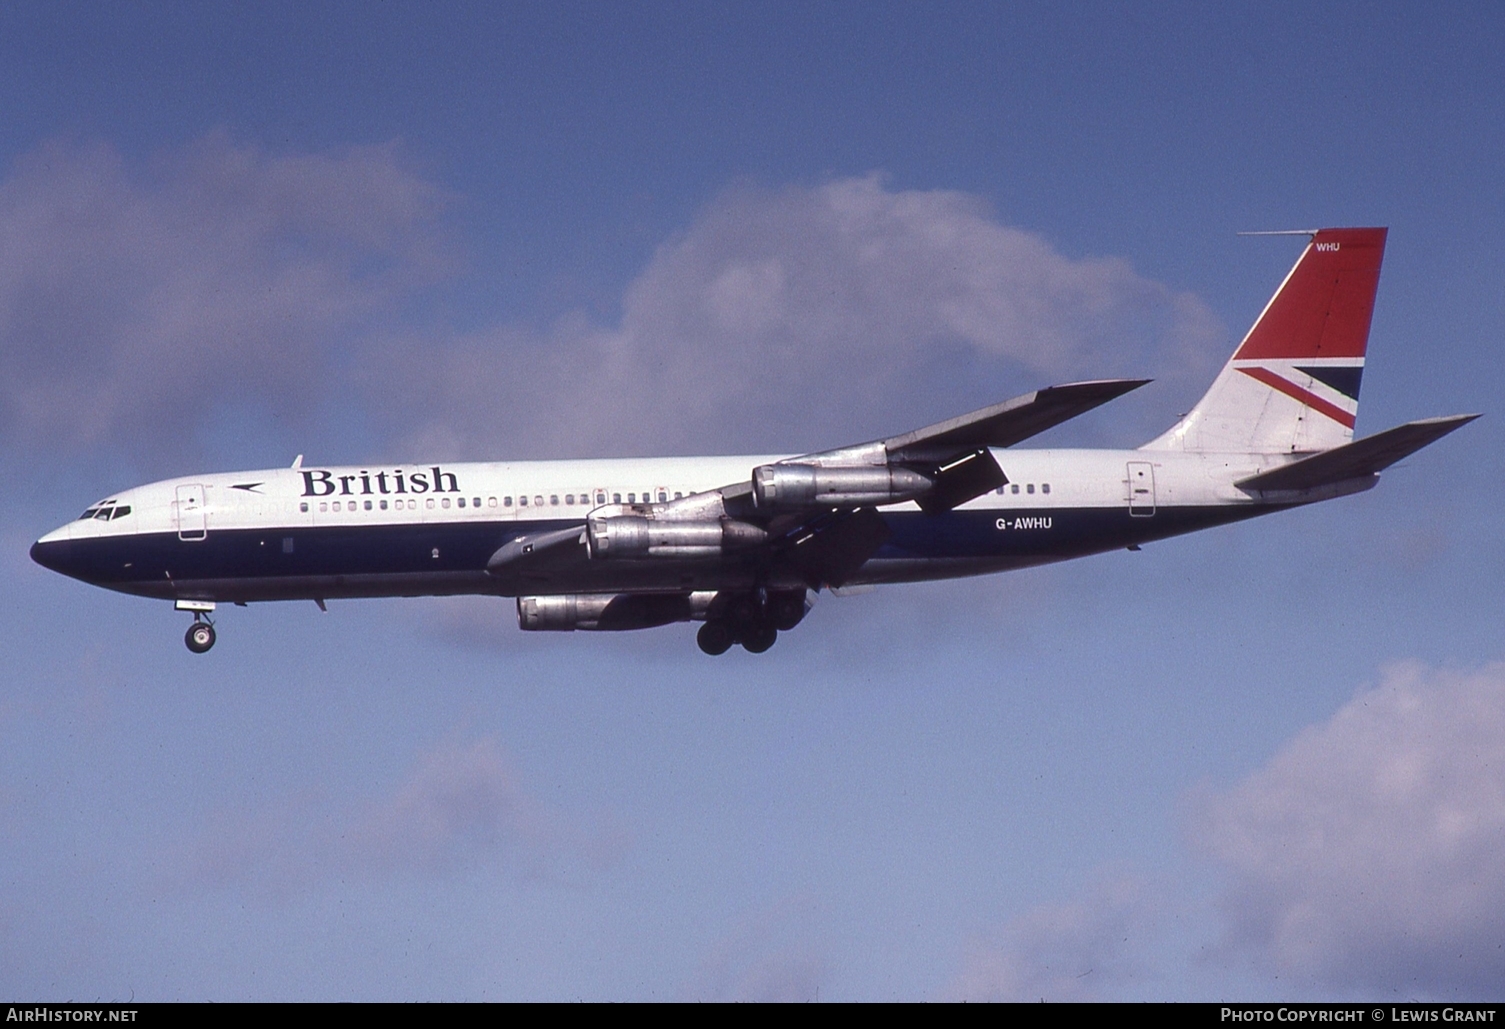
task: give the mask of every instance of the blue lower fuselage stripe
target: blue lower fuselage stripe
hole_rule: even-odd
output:
[[[753,573],[721,561],[698,565],[649,561],[582,561],[578,572],[534,581],[505,582],[486,575],[486,564],[498,548],[517,537],[581,524],[579,520],[511,521],[280,527],[209,530],[202,540],[183,540],[171,533],[112,536],[37,544],[32,554],[41,564],[86,582],[126,592],[160,597],[197,596],[224,601],[287,599],[378,594],[580,592],[621,588],[616,581],[640,581],[647,570],[652,588],[732,588]],[[1060,560],[1161,539],[1270,512],[1271,506],[1162,507],[1149,517],[1133,517],[1126,508],[1076,508],[954,511],[932,516],[917,512],[883,513],[893,536],[870,561],[874,580],[942,578]],[[906,569],[902,575],[880,574],[883,566]],[[925,574],[926,562],[934,562],[933,574]],[[653,568],[664,570],[654,581]]]

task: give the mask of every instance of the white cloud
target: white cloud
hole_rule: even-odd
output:
[[[1505,986],[1505,752],[1505,663],[1466,673],[1405,665],[1388,670],[1380,687],[1360,692],[1325,724],[1304,730],[1259,770],[1230,790],[1202,797],[1194,834],[1228,876],[1223,904],[1228,921],[1228,947],[1279,973],[1320,984],[1415,996],[1496,997]]]
[[[539,804],[520,787],[496,740],[462,741],[450,738],[421,756],[413,770],[391,793],[356,808],[333,806],[315,794],[284,798],[255,810],[222,813],[192,847],[192,879],[215,888],[244,888],[276,898],[295,894],[336,878],[400,876],[442,877],[466,872],[499,873],[522,877],[567,878],[614,864],[627,844],[621,831],[584,828]]]
[[[733,189],[708,205],[685,233],[663,245],[625,293],[621,322],[606,327],[574,314],[539,336],[506,326],[447,341],[394,341],[392,353],[372,367],[405,369],[405,395],[413,413],[439,411],[446,436],[465,454],[525,446],[560,455],[646,452],[662,449],[729,452],[838,444],[910,427],[899,412],[925,410],[925,417],[957,413],[955,399],[933,400],[974,384],[957,380],[980,369],[1002,385],[985,400],[1071,377],[1198,371],[1219,331],[1204,304],[1136,275],[1122,259],[1066,259],[1036,235],[1000,224],[977,198],[949,191],[894,191],[870,176],[782,190]]]
[[[402,167],[393,146],[349,148],[335,154],[275,156],[215,133],[134,171],[110,147],[53,143],[21,159],[0,183],[0,360],[0,432],[20,442],[149,449],[194,432],[217,403],[256,403],[283,415],[305,415],[328,396],[330,358],[340,346],[362,344],[378,314],[390,313],[396,300],[447,272],[435,224],[444,193]]]
[[[324,414],[374,428],[394,457],[536,456],[757,450],[841,445],[1067,378],[1118,375],[1202,376],[1221,333],[1204,304],[1137,275],[1121,258],[1066,258],[1040,236],[1002,224],[978,198],[945,190],[892,190],[876,175],[774,190],[742,185],[715,198],[626,285],[615,325],[567,311],[543,331],[497,319],[466,333],[443,322],[431,287],[459,281],[443,189],[406,167],[395,146],[355,147],[325,154],[276,155],[215,133],[135,169],[109,147],[52,143],[20,160],[0,183],[0,394],[0,429],[9,439],[61,447],[123,446],[139,456],[181,446],[223,409],[241,406],[296,424]]]
[[[829,962],[824,956],[825,948],[817,945],[819,904],[809,896],[796,896],[744,917],[730,933],[707,949],[707,953],[685,993],[685,1000],[708,1002],[804,1003],[817,1001],[829,975]]]
[[[1154,923],[1155,911],[1142,885],[1126,878],[1097,884],[1072,903],[1039,906],[1009,924],[993,941],[978,940],[971,948],[962,970],[945,991],[950,999],[972,1001],[1035,1002],[1043,1000],[1057,1002],[1114,999],[1129,982],[1144,975],[1137,955],[1145,948],[1147,931]]]

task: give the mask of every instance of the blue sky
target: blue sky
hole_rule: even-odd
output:
[[[1495,5],[736,5],[36,5],[0,10],[0,463],[11,489],[0,520],[0,995],[84,999],[877,999],[1498,997],[1505,930],[1505,648],[1500,639],[1501,366],[1505,20]],[[1374,493],[1146,548],[1002,577],[828,597],[768,654],[703,658],[682,626],[636,634],[522,635],[507,602],[484,598],[269,605],[226,612],[211,656],[186,653],[179,613],[52,576],[26,559],[29,542],[110,491],[155,477],[313,461],[809,450],[900,431],[1061,379],[1153,375],[1155,384],[1041,440],[1056,445],[1138,445],[1192,404],[1296,256],[1298,241],[1235,237],[1236,231],[1350,224],[1391,226],[1358,430],[1467,410],[1487,417],[1393,470]]]

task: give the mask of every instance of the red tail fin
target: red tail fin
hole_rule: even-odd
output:
[[[1325,451],[1352,440],[1367,344],[1387,230],[1383,228],[1340,228],[1318,230],[1204,398],[1173,428],[1144,448],[1252,453],[1299,453]]]
[[[1334,358],[1362,358],[1365,353],[1387,232],[1385,228],[1320,229],[1235,353],[1234,360]]]

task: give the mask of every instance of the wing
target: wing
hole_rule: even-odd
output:
[[[1121,379],[1080,382],[1050,387],[897,436],[842,449],[803,456],[780,464],[790,466],[812,466],[829,471],[827,478],[837,478],[836,469],[881,467],[921,476],[923,484],[900,473],[886,503],[913,499],[929,514],[945,512],[1008,481],[989,450],[1011,446],[1146,384],[1149,380]]]
[[[749,480],[667,503],[605,506],[589,513],[584,525],[519,537],[499,549],[487,564],[491,575],[515,581],[540,580],[588,561],[717,561],[749,566],[761,577],[802,580],[813,588],[843,586],[891,536],[878,507],[914,500],[929,515],[947,511],[1008,482],[989,448],[1010,446],[1145,384],[1149,380],[1103,380],[1050,387],[899,436],[758,466]]]
[[[1006,448],[1147,384],[1151,380],[1135,379],[1116,379],[1080,382],[1049,387],[939,423],[881,441],[891,455],[983,446]]]

